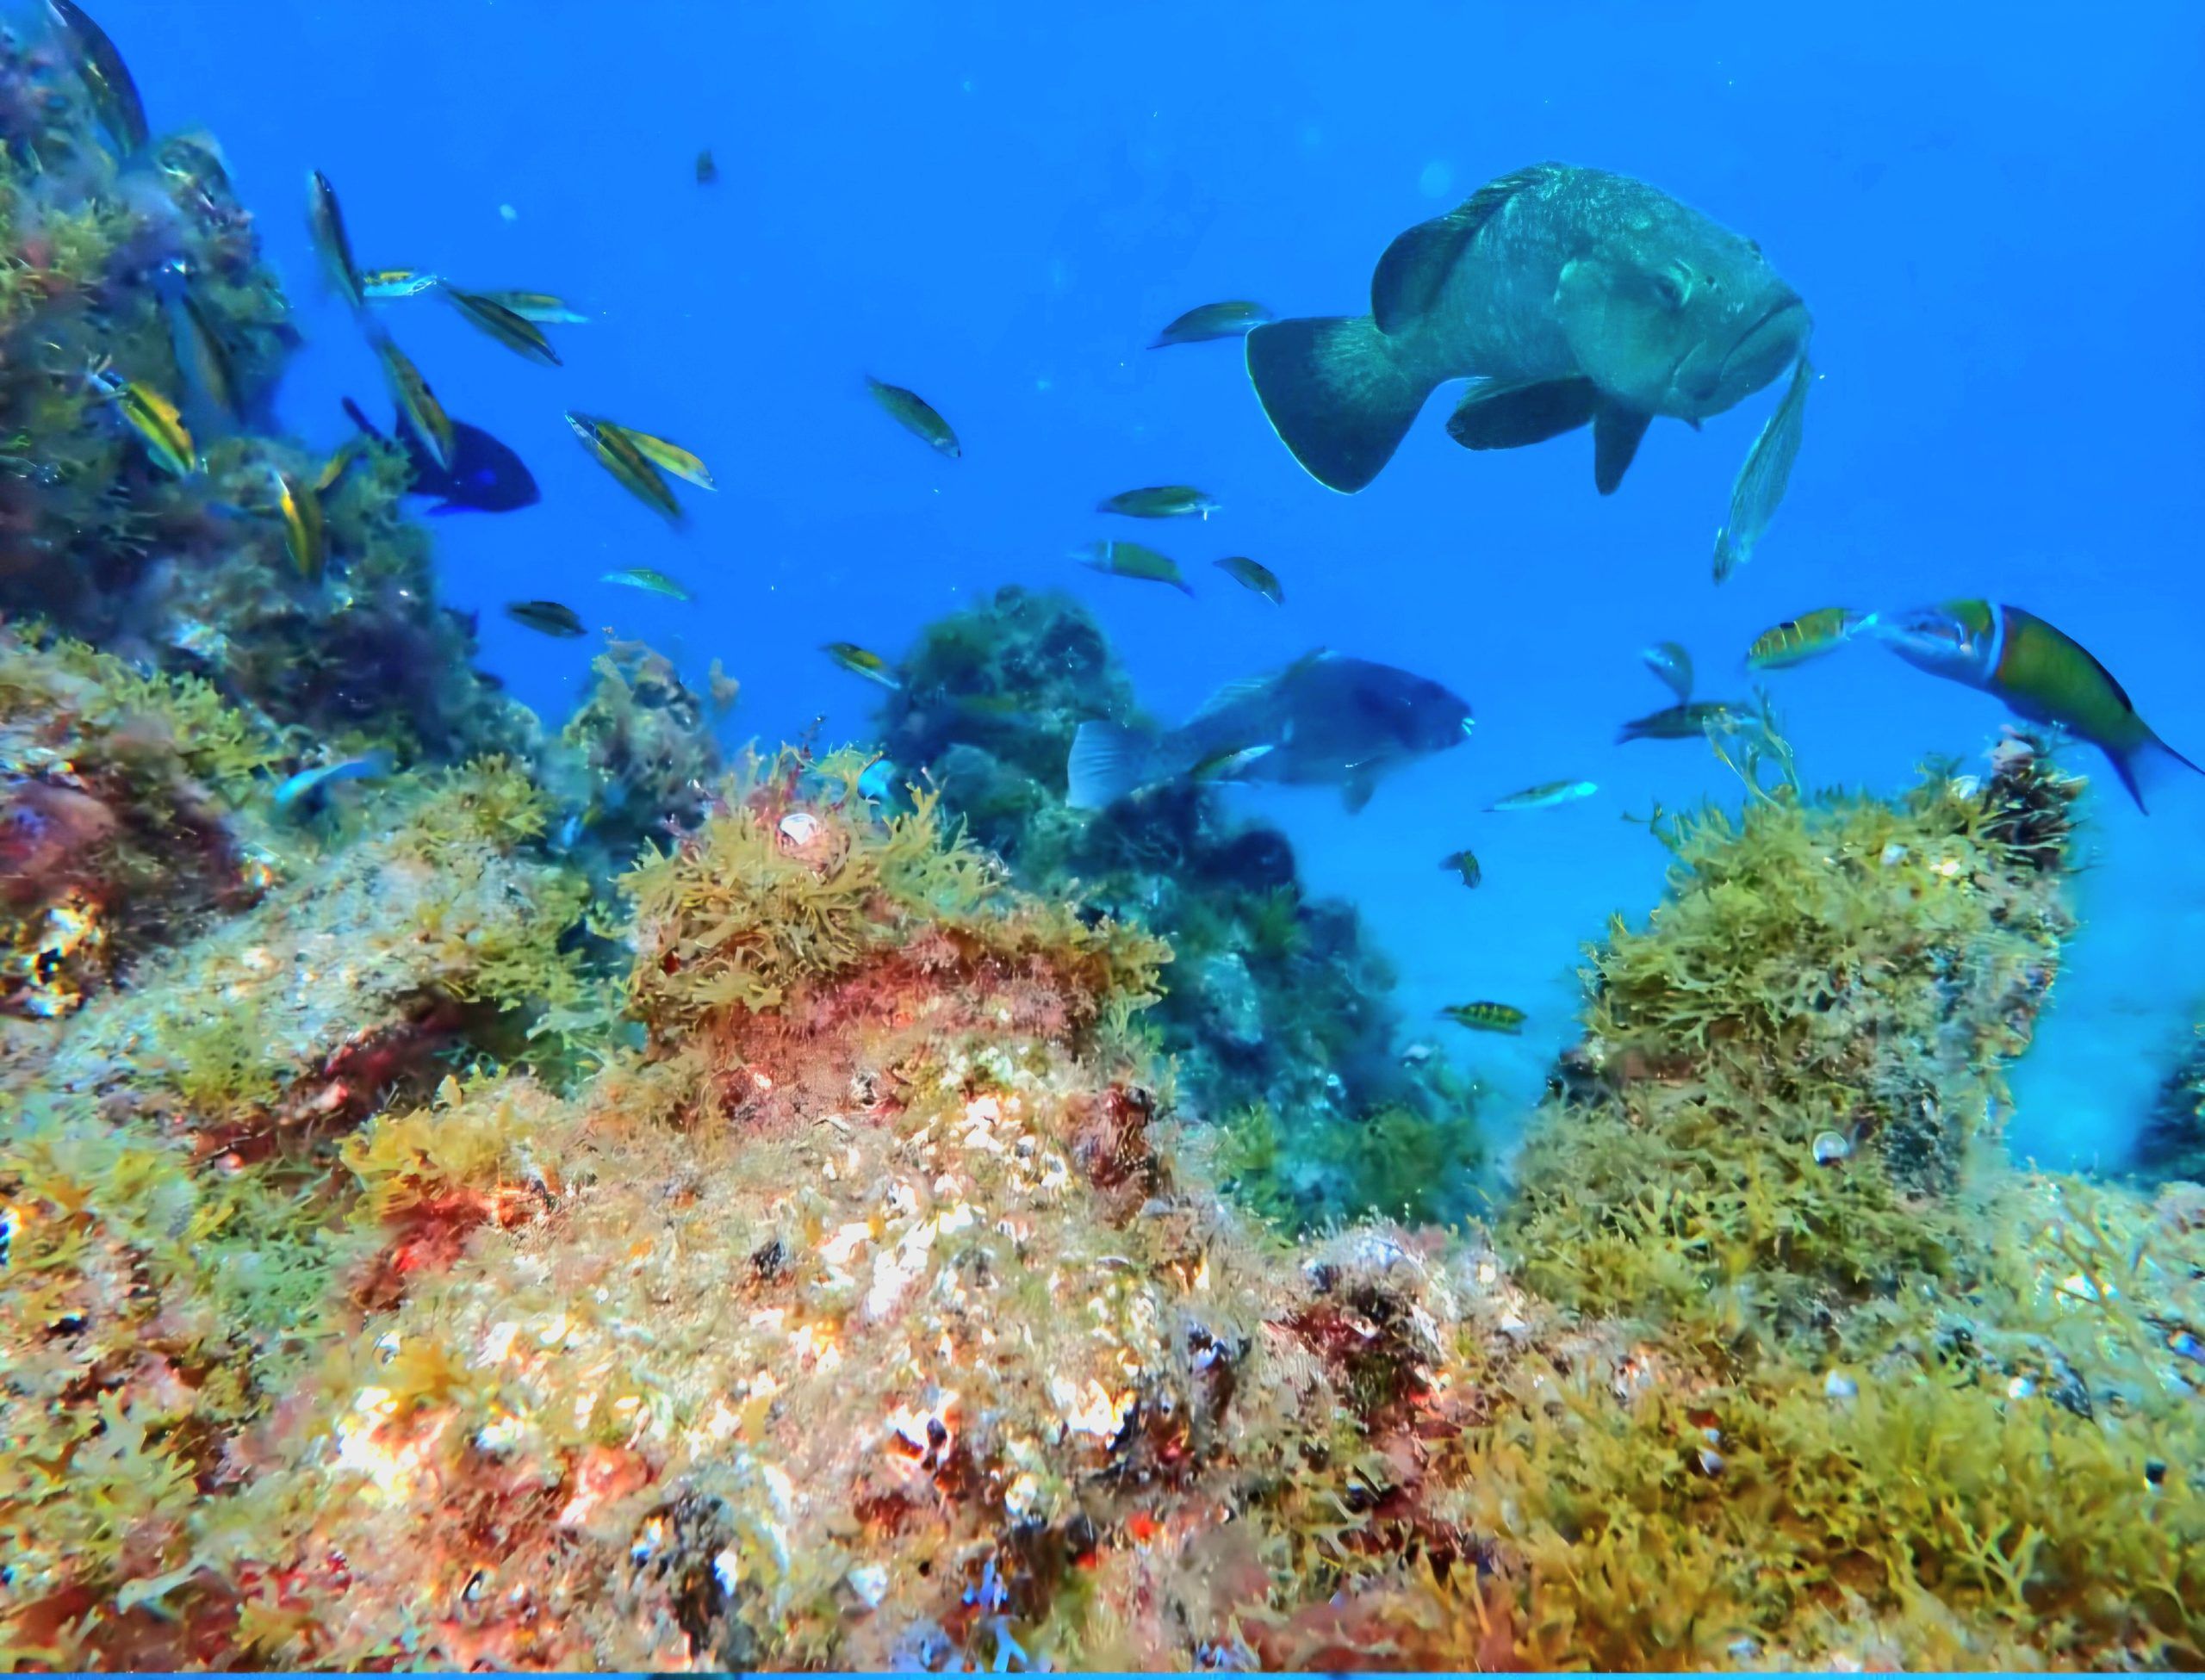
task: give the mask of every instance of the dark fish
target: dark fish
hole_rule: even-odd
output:
[[[1074,557],[1090,568],[1109,575],[1165,583],[1191,596],[1193,592],[1175,561],[1156,550],[1133,542],[1102,540],[1076,552]]]
[[[718,179],[718,170],[711,151],[709,147],[699,151],[695,159],[694,174],[697,183],[700,185],[713,185]]]
[[[1246,556],[1230,556],[1215,561],[1216,567],[1248,589],[1275,604],[1283,604],[1283,587],[1277,577],[1269,568]]]
[[[902,425],[952,459],[961,457],[961,445],[952,428],[939,412],[913,391],[867,376],[866,387],[877,403]]]
[[[1475,889],[1481,882],[1481,868],[1474,852],[1466,848],[1442,859],[1440,866],[1457,874],[1464,887]]]
[[[1076,733],[1068,763],[1068,803],[1076,809],[1100,809],[1144,788],[1188,778],[1196,768],[1247,753],[1234,768],[1237,779],[1339,786],[1349,810],[1360,810],[1382,776],[1405,763],[1459,745],[1473,727],[1469,704],[1437,683],[1395,668],[1319,650],[1278,673],[1228,685],[1177,729],[1158,735],[1102,722],[1083,722]]]
[[[504,609],[507,616],[523,625],[550,635],[564,638],[580,637],[587,634],[585,625],[574,610],[559,602],[545,599],[509,603]]]
[[[150,133],[141,100],[127,67],[109,37],[71,0],[47,0],[48,9],[68,44],[80,77],[91,96],[95,114],[126,159],[145,149]]]
[[[1335,491],[1357,492],[1383,468],[1433,388],[1449,378],[1479,377],[1448,425],[1456,440],[1474,449],[1528,445],[1589,423],[1594,428],[1596,487],[1605,494],[1617,488],[1651,418],[1663,414],[1698,423],[1765,387],[1803,354],[1811,322],[1804,306],[1750,242],[1645,183],[1615,174],[1549,163],[1519,170],[1485,186],[1456,210],[1407,231],[1386,250],[1372,278],[1370,316],[1290,319],[1256,327],[1247,337],[1246,366],[1270,423],[1305,469]]]
[[[562,366],[560,358],[538,325],[490,297],[455,288],[446,282],[442,288],[444,294],[471,325],[525,357],[547,366]]]
[[[395,440],[406,454],[411,474],[410,493],[440,499],[428,511],[434,516],[464,511],[502,512],[530,506],[540,499],[538,487],[526,466],[509,447],[481,429],[463,421],[452,420],[453,445],[450,467],[439,464],[401,410],[395,425]],[[347,398],[344,408],[357,426],[370,437],[382,438],[356,405]]]
[[[2146,809],[2140,775],[2148,766],[2170,762],[2196,771],[2199,767],[2169,747],[2144,722],[2117,679],[2089,652],[2054,626],[2017,607],[1966,598],[1904,611],[1876,614],[1870,627],[1896,654],[1919,668],[1995,695],[2025,721],[2062,728],[2102,748],[2140,810]]]
[[[1662,642],[1643,649],[1640,657],[1650,672],[1672,690],[1680,704],[1690,700],[1694,678],[1693,667],[1688,651],[1675,642]]]
[[[1512,1034],[1519,1034],[1526,1019],[1525,1012],[1513,1006],[1493,1001],[1476,1001],[1446,1007],[1440,1013],[1447,1019],[1468,1029]]]
[[[1705,701],[1680,704],[1624,723],[1616,737],[1618,744],[1641,739],[1697,739],[1705,735],[1708,724],[1743,714],[1748,710],[1735,703]]]
[[[1151,344],[1151,349],[1245,336],[1253,327],[1270,322],[1275,317],[1260,303],[1245,301],[1227,301],[1196,307],[1171,321]]]
[[[320,170],[313,170],[308,177],[309,227],[313,241],[332,282],[339,293],[356,310],[363,306],[363,289],[337,197],[328,179]]]

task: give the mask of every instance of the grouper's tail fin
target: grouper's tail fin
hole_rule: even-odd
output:
[[[1437,382],[1421,376],[1408,363],[1397,339],[1389,339],[1368,316],[1289,319],[1256,327],[1246,338],[1247,370],[1271,425],[1306,471],[1332,489],[1350,494],[1365,487],[1388,462]]]
[[[1102,809],[1132,793],[1166,778],[1169,773],[1157,736],[1105,722],[1089,722],[1078,725],[1067,761],[1067,805],[1075,809]]]

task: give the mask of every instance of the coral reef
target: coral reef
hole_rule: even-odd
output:
[[[1173,1060],[1179,1107],[1239,1134],[1233,1156],[1235,1193],[1283,1224],[1307,1229],[1370,1212],[1457,1218],[1473,1207],[1481,1154],[1472,1089],[1435,1059],[1404,1062],[1390,967],[1366,940],[1353,907],[1304,894],[1289,841],[1274,828],[1229,819],[1215,790],[1195,784],[1158,789],[1106,813],[1073,812],[1064,802],[1066,755],[1078,722],[1134,716],[1133,690],[1092,618],[1070,596],[1006,586],[987,603],[926,626],[898,670],[901,682],[880,715],[882,742],[893,764],[927,778],[983,845],[1007,860],[1021,884],[1046,897],[1071,897],[1143,924],[1169,940],[1177,954],[1171,988],[1145,1024],[1158,1051]]]
[[[171,136],[119,166],[98,143],[86,90],[47,46],[0,37],[0,418],[21,433],[0,463],[0,602],[47,621],[0,626],[0,1654],[8,1667],[725,1669],[748,1667],[2198,1666],[2205,1654],[2205,1190],[2017,1173],[1998,1149],[2003,1067],[2023,1050],[2059,968],[2075,782],[2017,736],[1976,777],[1939,764],[1899,798],[1806,791],[1767,711],[1717,729],[1744,803],[1654,821],[1674,861],[1663,903],[1587,951],[1585,1018],[1489,1231],[1464,1224],[1479,1151],[1470,1094],[1397,1046],[1383,970],[1348,908],[1307,900],[1284,839],[1182,790],[1101,816],[1067,811],[1059,778],[1073,726],[1134,701],[1094,624],[1064,598],[1009,592],[922,635],[885,723],[904,784],[884,790],[868,751],[721,755],[711,732],[733,690],[715,667],[702,697],[649,648],[611,646],[578,712],[555,734],[466,673],[467,633],[434,604],[425,538],[398,513],[396,458],[372,449],[332,493],[330,570],[305,579],[237,493],[301,451],[240,431],[209,445],[204,474],[170,479],[75,384],[69,361],[103,353],[133,380],[175,377],[149,271],[180,252],[256,406],[281,368],[282,306],[206,141]],[[389,747],[393,767],[279,803],[278,778]]]

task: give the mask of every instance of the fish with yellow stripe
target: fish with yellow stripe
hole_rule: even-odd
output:
[[[1877,616],[1867,628],[1902,658],[1922,670],[1993,694],[2025,721],[2062,728],[2103,750],[2140,810],[2146,809],[2139,772],[2168,760],[2196,772],[2200,767],[2168,746],[2141,718],[2127,692],[2104,665],[2062,630],[2022,608],[1977,599],[1962,599]]]
[[[177,406],[152,387],[140,381],[122,380],[102,363],[87,370],[86,379],[97,394],[114,403],[140,438],[154,463],[175,477],[189,477],[199,469],[198,449]]]

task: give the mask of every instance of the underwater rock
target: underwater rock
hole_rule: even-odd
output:
[[[2205,1043],[2196,1044],[2163,1083],[2153,1107],[2138,1137],[2129,1168],[2131,1176],[2148,1184],[2182,1180],[2205,1184]]]
[[[1140,923],[1170,940],[1178,956],[1173,983],[1147,1020],[1163,1050],[1177,1059],[1182,1110],[1216,1123],[1266,1111],[1272,1142],[1262,1153],[1276,1175],[1262,1198],[1279,1218],[1307,1224],[1404,1205],[1389,1173],[1338,1175],[1367,1123],[1426,1124],[1446,1147],[1436,1159],[1451,1206],[1465,1206],[1478,1161],[1469,1088],[1442,1067],[1402,1067],[1390,967],[1370,946],[1353,907],[1303,897],[1290,842],[1274,828],[1231,819],[1216,790],[1189,782],[1165,786],[1102,813],[1073,813],[1065,803],[1066,754],[1080,722],[1136,720],[1132,687],[1091,616],[1068,594],[1012,588],[922,630],[879,716],[885,750],[898,766],[925,771],[978,840],[1006,860],[1022,887],[1047,897],[1065,896]],[[1255,1171],[1256,1153],[1243,1150],[1236,1184]],[[1383,1199],[1372,1205],[1354,1199],[1373,1184]]]

